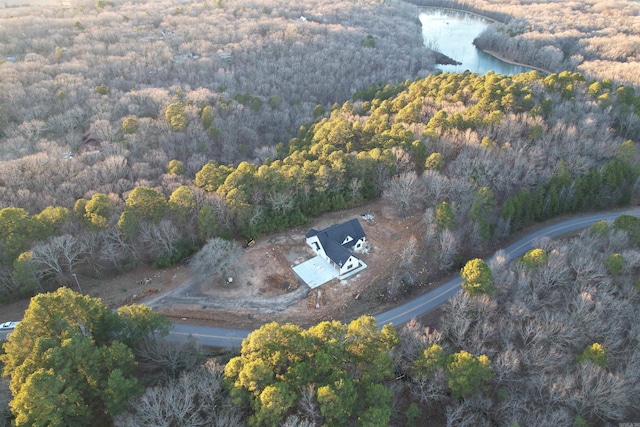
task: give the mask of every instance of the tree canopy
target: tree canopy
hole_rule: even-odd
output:
[[[483,390],[486,386],[486,383],[492,378],[493,374],[490,361],[486,355],[482,355],[475,357],[466,351],[463,350],[450,356],[446,366],[448,383],[454,398],[468,397]]]
[[[477,258],[467,262],[461,271],[461,276],[463,280],[462,284],[462,288],[471,296],[491,293],[495,291],[495,287],[493,284],[493,277],[490,268],[483,260]]]
[[[134,375],[135,365],[134,355],[130,346],[154,331],[167,332],[167,322],[146,306],[127,306],[114,313],[101,303],[99,299],[76,293],[64,287],[52,293],[44,293],[33,297],[22,321],[9,336],[0,359],[4,365],[3,376],[10,376],[10,387],[14,399],[9,403],[17,426],[45,425],[62,426],[109,425],[111,418],[123,410],[129,398],[143,391]]]
[[[249,420],[251,425],[262,426],[275,426],[291,412],[295,405],[303,403],[307,405],[307,415],[314,421],[338,426],[353,423],[364,426],[387,426],[391,415],[392,392],[383,385],[393,374],[390,350],[397,345],[398,338],[392,326],[387,325],[380,330],[372,317],[363,316],[346,325],[336,321],[325,321],[306,330],[291,324],[270,323],[253,332],[242,342],[241,355],[230,360],[225,369],[225,376],[232,389],[231,393],[236,402],[250,405],[254,414]]]

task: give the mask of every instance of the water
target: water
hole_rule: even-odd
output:
[[[463,64],[461,65],[439,65],[438,68],[444,72],[463,72],[467,70],[475,73],[482,74],[493,71],[497,74],[509,75],[532,71],[526,67],[507,63],[483,52],[475,47],[471,42],[492,22],[478,16],[458,11],[434,8],[424,8],[419,17],[422,24],[423,39],[426,47],[439,52]]]

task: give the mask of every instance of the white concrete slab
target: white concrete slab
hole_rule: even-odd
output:
[[[338,277],[336,270],[320,256],[317,256],[311,259],[293,267],[293,270],[299,278],[303,280],[311,289],[314,289]]]

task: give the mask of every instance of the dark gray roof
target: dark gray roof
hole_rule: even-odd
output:
[[[306,233],[305,237],[308,238],[315,236],[318,234],[318,231],[312,228]]]
[[[323,230],[318,231],[312,228],[307,232],[306,237],[310,237],[317,236],[326,254],[332,261],[341,266],[352,255],[349,249],[355,245],[358,241],[366,236],[357,218],[355,218],[343,223],[334,225]],[[343,245],[342,243],[348,236],[353,239]]]

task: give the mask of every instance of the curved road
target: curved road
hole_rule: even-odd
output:
[[[626,214],[640,216],[640,207],[628,210],[603,213],[575,218],[551,225],[527,235],[504,249],[504,253],[507,262],[511,262],[533,248],[536,240],[543,237],[553,238],[569,234],[588,227],[601,220],[611,221],[621,215]],[[391,323],[397,326],[403,324],[416,317],[423,315],[444,303],[461,289],[461,279],[459,275],[437,288],[402,305],[375,316],[376,321],[380,326]],[[184,341],[191,335],[202,345],[215,347],[240,348],[243,339],[252,331],[192,325],[186,323],[174,325],[167,339],[173,341]],[[0,331],[0,338],[6,339],[7,331]]]
[[[621,215],[626,214],[640,216],[640,208],[628,209],[630,210],[603,213],[575,218],[551,225],[527,235],[503,249],[508,263],[521,256],[529,250],[534,248],[534,242],[541,237],[548,237],[553,238],[569,234],[586,228],[601,220],[611,221]],[[444,303],[461,289],[462,278],[458,275],[437,288],[402,305],[375,316],[376,321],[380,326],[389,323],[399,326],[416,317],[423,315]],[[243,340],[252,331],[183,324],[175,324],[168,338],[176,341],[185,339],[191,334],[201,345],[231,348],[239,348]]]

